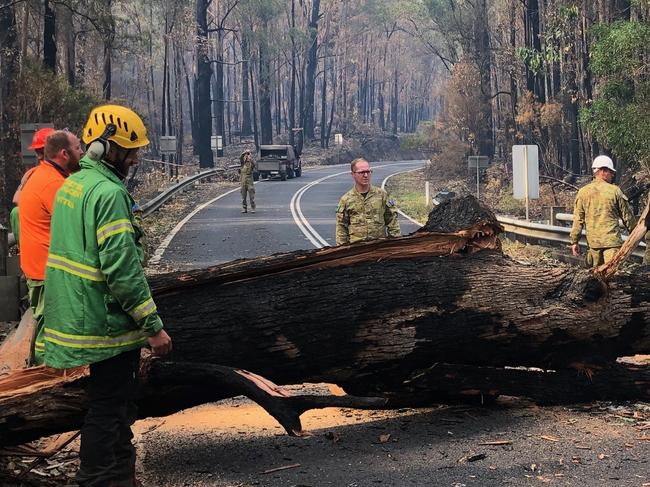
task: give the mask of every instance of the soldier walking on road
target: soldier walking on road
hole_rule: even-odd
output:
[[[594,267],[609,262],[622,245],[622,239],[620,233],[619,218],[630,233],[636,224],[636,220],[626,197],[618,186],[613,184],[616,172],[612,159],[604,155],[600,155],[594,159],[592,166],[594,177],[593,181],[579,190],[575,201],[573,226],[570,234],[573,256],[580,256],[580,251],[578,243],[584,225],[588,247],[586,261],[588,267]]]
[[[386,191],[370,184],[370,176],[372,172],[368,161],[362,158],[358,158],[351,162],[351,173],[355,184],[353,188],[341,197],[336,212],[336,245],[350,244],[359,241],[370,240],[387,237],[400,237],[400,230],[397,211],[395,204]]]
[[[253,174],[256,168],[256,164],[251,155],[251,152],[247,150],[240,155],[240,187],[242,198],[242,213],[247,213],[247,193],[250,201],[251,213],[255,213],[256,208],[255,201],[255,191],[253,178]]]

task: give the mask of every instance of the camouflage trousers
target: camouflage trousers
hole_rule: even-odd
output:
[[[254,183],[252,177],[242,179],[240,183],[240,189],[242,197],[242,206],[243,210],[247,210],[247,194],[250,201],[250,206],[254,211],[256,207],[255,202],[255,192]]]
[[[621,247],[613,247],[611,248],[602,248],[588,249],[586,255],[586,266],[589,268],[598,266],[609,262],[614,256]]]

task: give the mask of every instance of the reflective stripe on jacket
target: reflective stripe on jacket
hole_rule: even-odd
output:
[[[142,266],[144,254],[140,242],[142,233],[132,212],[134,202],[121,181],[103,164],[84,157],[81,161],[81,170],[68,178],[56,195],[51,228],[51,241],[46,270],[45,317],[44,337],[45,343],[45,364],[57,368],[67,368],[101,361],[121,353],[144,345],[148,336],[156,334],[162,327]]]

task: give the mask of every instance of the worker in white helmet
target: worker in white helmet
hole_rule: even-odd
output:
[[[575,201],[573,226],[570,234],[573,256],[580,256],[579,240],[584,226],[588,246],[586,261],[588,267],[595,267],[611,260],[622,244],[619,222],[619,218],[629,233],[637,223],[627,198],[619,187],[613,184],[616,173],[612,159],[605,155],[599,155],[593,160],[592,167],[594,177],[593,181],[579,190]]]

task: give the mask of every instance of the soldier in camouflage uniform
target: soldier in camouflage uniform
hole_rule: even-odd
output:
[[[622,244],[619,225],[620,218],[629,233],[636,224],[636,219],[626,197],[618,186],[614,185],[615,171],[612,160],[608,157],[602,155],[595,158],[592,167],[594,174],[594,180],[579,190],[575,201],[573,226],[570,234],[573,256],[580,256],[580,250],[578,244],[583,226],[585,227],[588,246],[586,261],[588,267],[594,267],[610,261]]]
[[[255,201],[255,191],[253,178],[253,174],[256,169],[256,165],[251,155],[250,151],[246,151],[241,154],[240,159],[241,168],[240,169],[240,187],[242,198],[242,213],[247,213],[247,193],[250,201],[251,213],[255,213],[256,208]]]
[[[394,201],[390,199],[387,192],[380,188],[371,186],[370,181],[371,170],[367,160],[359,158],[351,162],[351,171],[355,186],[342,197],[339,202],[336,215],[336,246],[366,240],[371,240],[386,237],[400,237],[400,230],[397,212]]]

